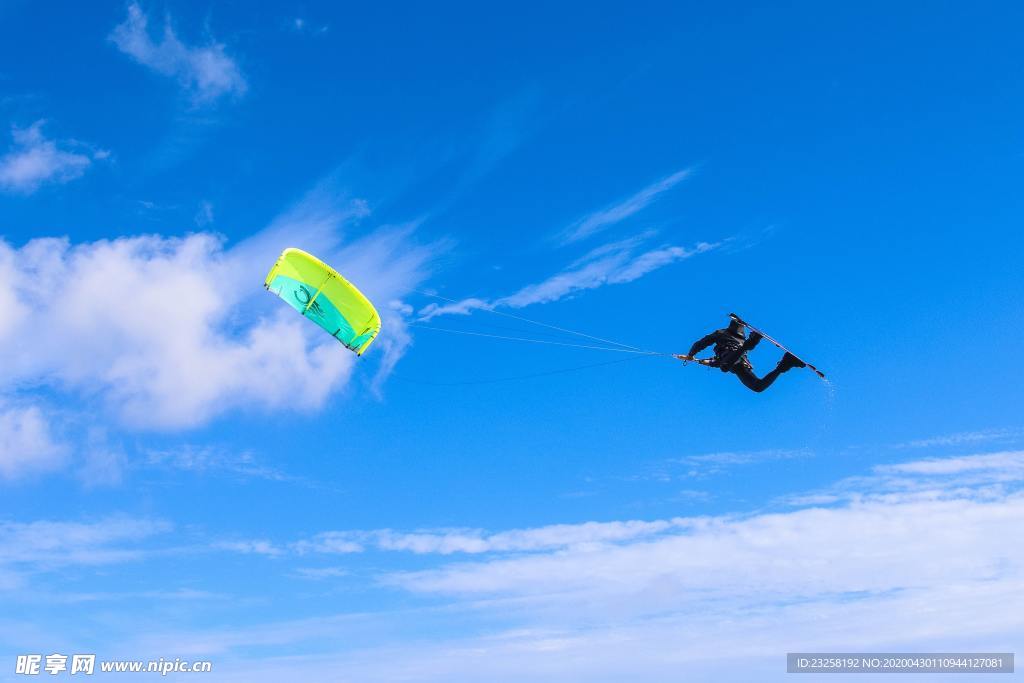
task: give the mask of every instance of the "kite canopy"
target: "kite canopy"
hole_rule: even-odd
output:
[[[265,281],[265,287],[329,333],[347,348],[361,355],[372,342],[380,330],[381,323],[379,315],[370,301],[353,285],[332,268],[315,257],[297,248],[286,248],[270,271]]]

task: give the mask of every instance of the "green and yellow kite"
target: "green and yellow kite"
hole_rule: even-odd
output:
[[[353,285],[332,268],[312,255],[296,248],[286,248],[270,271],[265,281],[265,287],[329,333],[347,348],[361,355],[374,340],[381,327],[380,317],[371,302]]]

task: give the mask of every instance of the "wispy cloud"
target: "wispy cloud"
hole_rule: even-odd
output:
[[[813,452],[807,449],[764,449],[753,451],[723,451],[672,458],[656,461],[645,466],[637,473],[624,477],[628,481],[655,481],[666,483],[709,477],[721,474],[742,466],[755,466],[782,460],[813,457]]]
[[[165,23],[162,37],[155,41],[150,35],[148,25],[149,19],[138,3],[132,2],[128,7],[128,15],[124,22],[115,27],[109,39],[123,52],[139,63],[165,76],[175,78],[196,105],[208,104],[226,95],[242,95],[248,86],[236,61],[226,53],[225,46],[212,40],[202,46],[190,46],[179,40],[168,18]]]
[[[148,466],[168,468],[200,474],[214,472],[234,474],[246,477],[279,481],[291,479],[288,475],[264,464],[260,463],[252,453],[246,452],[237,453],[227,449],[210,446],[198,446],[186,444],[170,449],[148,451],[144,457],[144,463]]]
[[[364,540],[366,535],[358,532],[340,531],[327,531],[319,534],[313,539],[299,541],[292,546],[295,550],[301,554],[314,552],[318,553],[345,554],[360,553],[365,550]]]
[[[213,206],[211,202],[203,200],[200,204],[194,218],[195,225],[202,228],[212,224],[214,220]]]
[[[688,456],[670,461],[673,465],[681,466],[685,471],[685,475],[689,477],[696,477],[717,474],[735,467],[789,459],[811,457],[812,453],[806,449],[766,449],[757,451],[727,451],[705,454]]]
[[[683,169],[663,178],[649,185],[621,202],[592,213],[582,218],[565,230],[559,238],[564,244],[584,239],[627,219],[642,210],[664,193],[670,190],[691,174],[690,169]]]
[[[997,442],[1009,443],[1019,441],[1024,438],[1024,430],[1003,428],[960,432],[922,439],[914,440],[898,445],[898,447],[911,448],[925,448],[941,446],[952,446],[975,445]]]
[[[139,598],[164,601],[193,601],[206,603],[210,601],[230,599],[232,596],[225,594],[188,588],[147,591],[135,594],[131,593],[114,593],[105,599],[127,599],[134,600]]]
[[[1024,479],[1024,451],[1011,451],[980,455],[928,459],[909,462],[876,466],[875,472],[883,474],[955,475],[983,473],[987,474],[998,473],[1015,479]]]
[[[627,250],[618,251],[587,262],[575,269],[559,273],[537,284],[526,286],[515,293],[497,300],[494,305],[521,308],[534,304],[552,302],[580,291],[594,289],[606,285],[622,284],[634,281],[653,271],[673,263],[714,249],[718,245],[702,242],[690,248],[678,246],[666,246],[646,251],[636,255]]]
[[[279,557],[285,552],[268,540],[262,539],[256,539],[254,540],[226,541],[217,542],[213,544],[214,549],[225,550],[245,554],[255,554],[270,557]]]
[[[296,17],[289,22],[290,29],[297,33],[313,35],[322,35],[327,33],[330,25],[311,22],[303,17]]]
[[[590,522],[573,525],[554,525],[538,528],[489,533],[479,529],[467,529],[402,532],[389,529],[366,531],[341,531],[325,532],[308,541],[302,541],[294,546],[299,552],[340,553],[362,552],[370,548],[382,551],[409,552],[416,554],[475,554],[501,552],[528,552],[593,546],[599,544],[616,543],[654,535],[690,524],[686,519],[643,521]]]
[[[893,500],[911,499],[930,500],[959,496],[967,492],[977,497],[1002,497],[1024,480],[1024,451],[1004,451],[999,452],[962,456],[928,458],[905,462],[876,465],[865,475],[847,477],[827,487],[783,498],[782,502],[794,506],[843,504],[865,500],[866,495]]]
[[[44,136],[42,129],[45,122],[40,119],[27,128],[12,127],[13,146],[0,160],[0,190],[29,194],[49,183],[66,183],[82,176],[95,159],[106,158],[107,152],[88,149],[85,145],[73,141],[60,143]]]
[[[630,239],[610,243],[594,250],[565,269],[537,283],[524,286],[512,294],[494,299],[470,298],[445,304],[430,304],[419,311],[419,320],[426,321],[442,315],[466,315],[476,310],[501,308],[523,308],[531,305],[553,302],[578,293],[608,285],[624,284],[634,281],[653,271],[717,248],[721,243],[700,242],[691,247],[666,245],[644,250],[640,248],[644,240]]]
[[[123,481],[126,464],[126,457],[124,453],[118,446],[106,443],[101,439],[95,439],[87,436],[84,443],[79,443],[77,448],[81,453],[81,462],[77,472],[79,480],[88,488],[117,486]]]
[[[295,569],[294,574],[300,578],[315,580],[322,580],[340,578],[348,576],[350,573],[345,567],[303,567]]]
[[[68,565],[95,565],[115,563],[137,559],[145,552],[138,544],[154,536],[167,532],[173,527],[163,520],[120,518],[115,517],[94,522],[38,521],[25,523],[0,522],[0,566],[7,565],[34,571],[40,571]]]
[[[35,593],[28,595],[11,595],[5,596],[8,600],[30,602],[35,605],[52,603],[57,604],[75,604],[134,600],[161,601],[206,601],[224,599],[229,596],[216,593],[186,588],[167,590],[72,593]]]

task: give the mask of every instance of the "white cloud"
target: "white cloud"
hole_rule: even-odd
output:
[[[69,147],[77,143],[59,143],[44,136],[42,130],[44,121],[40,120],[25,128],[12,127],[13,145],[9,152],[0,158],[0,189],[27,194],[33,192],[44,184],[69,182],[83,175],[94,159],[106,158],[106,152],[88,151],[80,144],[78,151],[70,151]]]
[[[386,529],[367,531],[334,531],[321,533],[311,540],[300,542],[294,546],[302,552],[339,553],[362,552],[369,548],[385,551],[401,551],[419,554],[436,554],[445,555],[457,553],[475,554],[501,552],[528,552],[576,547],[589,547],[598,544],[615,543],[653,535],[691,524],[687,519],[646,521],[637,520],[608,522],[590,522],[572,525],[561,524],[531,529],[522,529],[491,533],[479,529],[402,532]]]
[[[236,61],[226,53],[224,45],[211,40],[208,44],[201,46],[186,45],[177,36],[168,19],[164,27],[162,38],[157,43],[149,34],[147,16],[138,3],[132,2],[128,7],[128,17],[111,32],[110,39],[119,49],[139,63],[150,68],[163,75],[175,78],[197,105],[209,103],[225,95],[241,95],[246,91],[247,84]]]
[[[981,455],[929,459],[878,466],[874,470],[879,473],[933,475],[960,475],[970,473],[999,473],[1018,479],[1024,479],[1024,451],[1010,451]]]
[[[389,531],[376,532],[375,539],[377,547],[383,550],[408,551],[420,554],[431,553],[444,554],[465,553],[521,552],[592,546],[599,544],[619,542],[657,534],[686,523],[683,519],[648,521],[635,520],[618,522],[590,522],[573,525],[562,524],[530,529],[513,530],[490,534],[477,530],[436,533],[397,533]]]
[[[51,593],[32,596],[31,600],[33,604],[47,603],[62,604],[75,604],[95,602],[128,601],[127,600],[137,601],[141,599],[148,601],[207,601],[223,599],[230,597],[221,594],[184,588],[166,590],[80,593]]]
[[[247,554],[256,554],[271,557],[277,557],[283,554],[284,551],[276,546],[270,541],[263,539],[256,539],[252,540],[228,541],[217,542],[213,546],[213,548]]]
[[[450,244],[443,240],[426,246],[416,245],[414,238],[415,224],[384,227],[372,235],[345,245],[337,249],[332,262],[373,301],[386,302],[405,297],[418,287],[427,277],[427,267],[437,254],[448,249]],[[382,330],[387,329],[387,334],[382,333],[374,343],[379,365],[372,389],[379,392],[385,380],[412,343],[405,319],[398,310],[382,306],[378,309],[382,319]]]
[[[323,35],[329,30],[329,26],[326,24],[313,25],[303,17],[295,17],[290,23],[292,30],[297,33],[319,35]]]
[[[244,477],[280,481],[292,479],[284,473],[261,463],[249,452],[235,452],[231,450],[209,446],[197,446],[186,444],[171,449],[147,451],[143,460],[147,466],[162,467],[197,473],[220,472],[238,475]]]
[[[968,494],[976,498],[998,499],[1006,495],[1007,490],[1024,480],[1024,451],[1005,451],[974,455],[923,459],[900,463],[883,464],[872,467],[870,475],[848,477],[820,490],[802,493],[784,498],[781,502],[797,507],[809,504],[851,503],[863,500],[867,491],[871,491],[874,497],[889,500],[941,500]]]
[[[820,599],[832,595],[914,590],[938,590],[943,586],[977,581],[1024,580],[1024,547],[1009,541],[1008,532],[1024,524],[1023,453],[1006,453],[924,461],[875,468],[882,475],[856,480],[860,490],[849,490],[842,504],[830,508],[808,507],[788,512],[738,517],[696,518],[667,525],[658,537],[631,543],[572,548],[552,553],[451,564],[438,569],[396,574],[391,580],[410,590],[427,593],[543,600],[548,605],[563,601],[568,608],[627,602],[639,614],[668,608],[689,609],[708,600],[726,599],[754,604],[769,600]],[[966,476],[931,478],[933,474]]]
[[[1008,429],[1004,428],[962,432],[912,441],[896,446],[910,448],[926,448],[940,446],[958,446],[968,444],[975,444],[997,442],[1010,442],[1017,441],[1024,436],[1024,430],[1018,429]]]
[[[249,407],[268,410],[315,410],[350,379],[355,357],[289,308],[271,300],[259,285],[282,248],[300,243],[330,262],[359,285],[372,300],[385,302],[403,296],[426,276],[426,266],[434,247],[415,245],[408,229],[381,229],[341,244],[341,233],[347,220],[364,212],[364,203],[333,200],[322,193],[303,202],[264,231],[229,249],[215,234],[199,233],[180,238],[150,235],[74,244],[65,239],[38,238],[17,249],[0,240],[0,300],[11,305],[0,316],[0,341],[9,350],[0,369],[0,391],[11,391],[24,382],[42,383],[76,395],[101,398],[130,427],[181,429],[201,424],[228,410]],[[393,366],[409,342],[399,317],[385,312],[384,330],[374,349],[384,373]]]
[[[197,424],[230,405],[250,402],[272,408],[284,404],[281,392],[298,391],[286,401],[307,408],[319,406],[334,387],[348,378],[351,360],[323,342],[313,342],[308,331],[283,315],[258,321],[236,339],[222,328],[243,302],[243,289],[223,277],[224,252],[218,238],[200,233],[182,239],[145,236],[74,245],[60,239],[35,239],[16,252],[16,279],[10,283],[30,315],[19,331],[20,342],[0,374],[0,381],[13,382],[23,378],[49,378],[72,390],[101,393],[129,422],[142,426],[178,427]]]
[[[392,300],[388,305],[389,308],[401,315],[408,316],[414,312],[414,309],[411,305],[399,300]]]
[[[294,574],[300,578],[316,580],[320,580],[347,577],[351,572],[342,567],[305,567],[295,569]]]
[[[809,457],[813,454],[807,450],[775,449],[766,449],[759,451],[727,451],[682,457],[669,462],[670,465],[682,466],[686,470],[685,474],[689,477],[697,477],[717,474],[734,467],[795,458]]]
[[[16,328],[24,322],[28,315],[28,309],[19,302],[17,293],[13,285],[16,272],[15,263],[15,253],[11,250],[0,247],[0,340],[10,336]]]
[[[473,297],[442,304],[432,303],[427,305],[420,311],[419,320],[424,321],[428,321],[433,318],[445,315],[468,315],[477,310],[489,310],[494,308],[494,304],[487,300]]]
[[[602,620],[578,615],[576,624],[538,625],[498,629],[482,635],[403,639],[401,643],[350,649],[335,646],[330,652],[307,651],[320,639],[348,643],[379,627],[378,621],[354,616],[287,622],[182,637],[177,650],[217,654],[219,681],[254,683],[296,679],[318,683],[337,680],[333,672],[345,671],[345,681],[487,682],[504,683],[562,683],[642,681],[646,683],[792,681],[793,675],[784,673],[786,651],[1013,651],[1020,641],[1021,615],[1012,608],[1020,582],[950,587],[945,596],[921,592],[907,592],[865,600],[798,601],[775,609],[749,609],[730,613],[727,606],[684,614],[667,614],[633,623],[611,615]],[[293,649],[294,643],[303,643],[307,654],[282,657],[252,657],[253,644],[270,650]],[[450,629],[464,633],[475,613],[462,611],[454,614]],[[395,620],[422,618],[422,613],[392,615]],[[904,677],[879,676],[882,681],[898,681]],[[165,642],[174,635],[161,635]]]
[[[126,457],[122,451],[104,444],[98,444],[85,452],[78,474],[79,479],[88,487],[114,486],[122,483],[126,462]]]
[[[211,202],[203,200],[200,204],[194,219],[196,225],[201,228],[211,224],[214,220],[213,206]]]
[[[780,512],[677,519],[570,524],[502,531],[332,532],[331,542],[424,554],[414,564],[428,569],[385,574],[385,585],[405,591],[394,610],[344,612],[196,630],[148,630],[120,640],[134,651],[217,655],[219,678],[226,681],[333,680],[341,670],[352,680],[480,681],[573,681],[788,680],[782,662],[786,651],[1019,651],[1024,622],[1018,599],[1024,588],[1024,549],[1014,535],[1024,521],[1024,477],[1018,452],[950,458],[944,467],[932,459],[876,467],[863,477],[843,480],[844,493],[824,508],[812,505]],[[298,566],[290,574],[309,579],[345,578],[356,585],[365,573],[340,567]],[[451,559],[453,553],[476,553],[473,561]],[[240,551],[258,551],[259,546],[242,543]],[[715,459],[734,464],[733,453]],[[11,544],[0,543],[0,558]]]
[[[55,470],[65,461],[66,449],[54,439],[51,426],[41,410],[36,406],[21,407],[0,405],[0,479],[13,479],[29,474]]]
[[[712,453],[688,456],[677,459],[674,462],[690,465],[728,466],[741,465],[772,460],[784,459],[811,455],[808,450],[771,449],[758,451],[723,451]]]
[[[805,599],[833,594],[929,588],[937,584],[996,579],[1008,569],[1019,578],[1024,566],[1024,550],[1007,548],[1006,531],[1024,523],[1024,496],[1014,495],[994,504],[982,500],[868,501],[831,509],[810,508],[784,514],[767,514],[739,520],[714,518],[693,524],[692,529],[646,542],[458,565],[395,576],[398,584],[417,592],[526,598],[577,605],[614,604],[628,598],[629,608],[641,614],[672,607],[691,608],[698,602],[716,599],[753,601]],[[959,548],[955,554],[934,547],[939,537]]]
[[[765,449],[756,451],[724,451],[686,456],[658,461],[643,468],[639,473],[625,477],[626,481],[656,481],[667,483],[682,480],[714,476],[740,466],[755,465],[790,459],[810,457],[814,454],[808,449]],[[696,491],[687,491],[682,493],[683,497],[697,498],[709,496],[708,492]]]
[[[364,552],[365,548],[362,543],[354,539],[359,534],[351,532],[339,532],[329,531],[320,533],[314,539],[296,542],[292,547],[300,554],[315,552],[316,553],[348,554]]]
[[[636,253],[643,240],[633,238],[613,243],[597,248],[562,271],[538,283],[525,286],[512,294],[494,299],[470,298],[444,304],[431,304],[420,310],[419,319],[423,322],[442,315],[466,315],[475,310],[504,308],[523,308],[531,305],[553,302],[580,292],[605,286],[632,282],[655,270],[712,250],[718,247],[718,243],[700,242],[690,248],[668,245]]]
[[[589,681],[788,680],[782,662],[786,651],[1011,651],[1018,649],[1024,629],[1018,598],[1024,588],[1024,549],[1013,534],[1024,522],[1024,477],[1019,452],[951,458],[943,467],[932,459],[875,468],[868,476],[843,481],[847,494],[831,508],[810,506],[783,512],[634,522],[564,525],[501,532],[361,533],[360,542],[383,548],[435,554],[416,563],[436,563],[431,569],[391,573],[385,582],[429,601],[391,612],[334,614],[213,631],[148,635],[150,645],[174,643],[177,651],[217,654],[223,680],[260,682],[292,678],[324,682],[339,670],[354,680],[479,681]],[[275,653],[301,645],[302,656],[252,658],[254,646]],[[336,645],[376,631],[387,635],[350,648]],[[448,553],[477,552],[481,559],[449,561]],[[398,624],[415,626],[415,639],[394,634]],[[330,568],[309,578],[331,577],[346,571]],[[335,535],[334,540],[349,543],[358,536]],[[714,459],[734,463],[734,453]]]
[[[0,564],[38,571],[69,565],[95,565],[117,563],[141,558],[145,552],[138,545],[153,536],[170,531],[170,523],[158,520],[122,518],[111,518],[95,522],[38,521],[26,523],[0,522]]]
[[[577,268],[561,272],[537,284],[529,285],[510,295],[496,300],[493,305],[520,308],[535,304],[552,302],[581,291],[593,289],[610,284],[619,284],[631,282],[656,269],[713,249],[715,245],[700,243],[691,249],[675,246],[669,246],[647,251],[635,256],[629,251],[619,251],[585,263]]]
[[[690,175],[690,171],[686,169],[676,172],[648,186],[626,199],[614,205],[587,215],[569,227],[562,235],[562,241],[566,243],[581,240],[620,222],[639,212],[645,208],[660,195],[676,186],[680,182]]]

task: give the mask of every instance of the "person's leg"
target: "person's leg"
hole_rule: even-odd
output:
[[[736,375],[745,386],[755,392],[761,393],[770,386],[777,378],[781,374],[785,371],[781,364],[761,378],[757,377],[751,366],[746,363],[738,362],[732,367],[731,372]]]
[[[761,334],[755,331],[752,331],[747,339],[743,343],[741,346],[741,353],[749,352],[755,348],[763,338]]]

